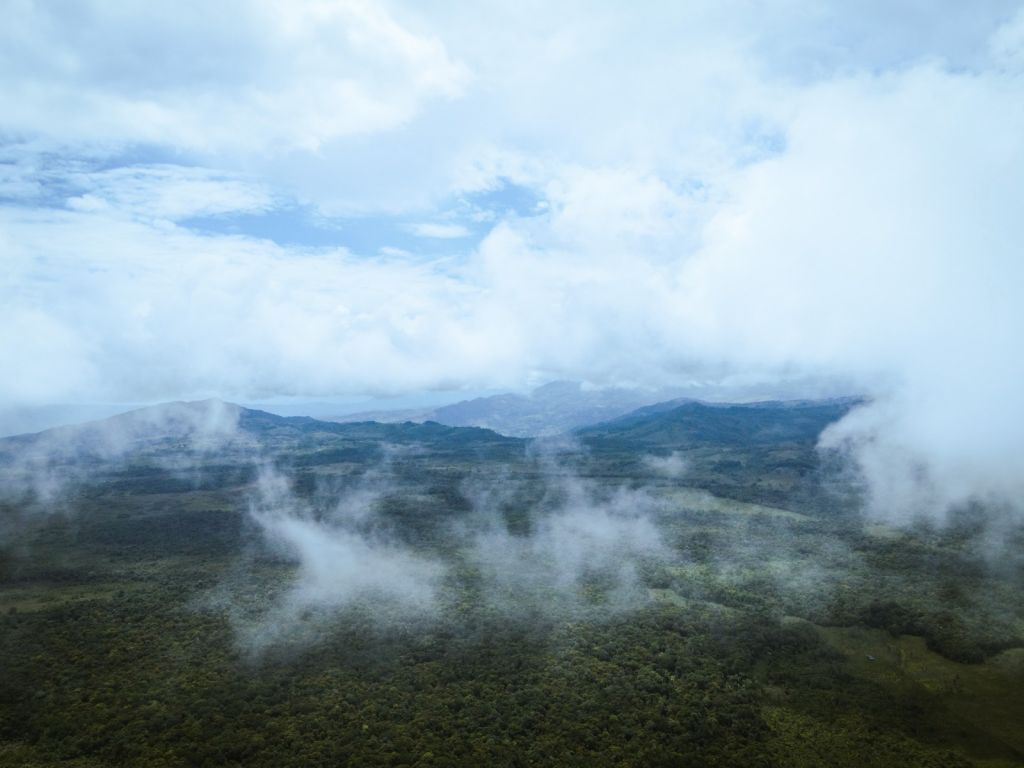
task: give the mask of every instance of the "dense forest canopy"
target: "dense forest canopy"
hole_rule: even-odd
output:
[[[670,404],[579,431],[572,440],[526,440],[434,424],[336,424],[205,403],[138,412],[109,422],[2,440],[4,485],[0,652],[6,669],[0,684],[0,763],[14,765],[673,765],[1011,766],[1024,764],[1019,686],[1024,678],[1020,566],[991,558],[997,510],[964,507],[945,526],[865,524],[856,483],[814,447],[820,431],[856,405],[854,401],[728,407]],[[1021,531],[1005,521],[1006,548],[1020,545]]]

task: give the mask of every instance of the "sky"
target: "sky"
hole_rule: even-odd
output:
[[[619,3],[274,2],[154,3],[11,0],[0,36],[0,411],[68,403],[150,402],[214,396],[232,400],[398,398],[520,389],[564,378],[602,386],[661,386],[838,381],[873,400],[824,438],[850,451],[870,481],[879,506],[946,506],[979,496],[1014,505],[1022,496],[1024,341],[1024,7],[1020,2],[915,0]]]

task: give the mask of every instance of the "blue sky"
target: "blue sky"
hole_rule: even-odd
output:
[[[181,226],[207,234],[234,234],[270,240],[282,246],[341,247],[363,255],[401,251],[422,256],[442,256],[465,252],[476,247],[498,219],[519,218],[537,215],[540,198],[529,188],[499,179],[493,189],[470,193],[441,203],[436,214],[425,222],[421,217],[374,213],[352,214],[330,217],[323,216],[313,205],[282,201],[278,206],[266,211],[241,213],[226,213],[188,218],[180,222]]]
[[[0,34],[0,348],[0,411],[64,403],[130,403],[213,396],[244,401],[410,399],[527,388],[558,378],[602,386],[785,386],[786,381],[844,381],[879,403],[835,437],[856,446],[879,486],[903,487],[886,474],[925,466],[937,478],[956,465],[959,484],[931,483],[943,497],[1011,489],[1005,456],[1020,455],[1019,401],[1024,177],[1024,17],[1020,2],[809,2],[535,3],[427,4],[384,1],[114,3],[85,1],[73,4],[15,1]]]

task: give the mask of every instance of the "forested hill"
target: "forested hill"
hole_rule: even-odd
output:
[[[597,471],[616,476],[657,476],[673,470],[678,477],[685,473],[686,483],[737,500],[780,506],[816,515],[835,506],[834,484],[843,465],[838,456],[817,450],[819,437],[828,426],[838,421],[861,401],[853,398],[836,400],[720,404],[695,401],[673,401],[645,407],[623,417],[574,432]],[[658,465],[658,457],[669,464]]]
[[[575,434],[588,446],[601,449],[662,450],[713,446],[728,447],[743,447],[815,442],[825,428],[840,419],[861,401],[853,398],[817,401],[774,401],[744,404],[721,404],[687,400],[662,403],[642,408],[617,419],[577,430]]]
[[[183,491],[194,488],[241,487],[253,480],[261,464],[309,468],[344,465],[349,467],[379,465],[398,453],[421,453],[435,462],[511,461],[524,454],[524,441],[479,428],[450,427],[431,422],[421,424],[335,423],[304,417],[285,417],[215,400],[171,403],[136,410],[102,420],[0,439],[0,499],[44,500],[53,488],[89,489],[89,493],[115,491],[142,494]]]
[[[50,455],[103,457],[177,448],[208,448],[245,447],[269,449],[345,441],[424,445],[434,448],[480,446],[523,446],[524,439],[506,437],[486,428],[446,426],[435,422],[378,423],[373,421],[341,423],[302,416],[286,417],[217,400],[167,403],[134,410],[101,420],[55,428],[36,433],[0,438],[0,457],[44,450]],[[674,400],[643,407],[618,418],[574,431],[585,444],[597,447],[616,447],[637,450],[682,449],[705,446],[735,447],[815,441],[825,427],[841,418],[861,401],[853,398],[820,401],[764,402],[744,404],[721,404],[687,400]]]
[[[36,433],[0,438],[0,457],[43,451],[50,456],[79,457],[86,455],[99,458],[178,449],[248,448],[276,449],[342,441],[425,445],[436,447],[519,445],[521,440],[505,437],[486,429],[471,427],[449,427],[434,422],[381,424],[376,422],[338,423],[306,417],[285,417],[216,400],[167,403],[135,410],[105,419],[55,428]]]

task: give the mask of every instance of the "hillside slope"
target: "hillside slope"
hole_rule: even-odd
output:
[[[627,447],[634,449],[679,449],[712,445],[735,447],[814,442],[828,425],[840,419],[860,401],[851,398],[822,401],[776,401],[742,404],[721,404],[687,400],[671,401],[641,408],[620,418],[577,430],[575,434],[585,443],[594,448]]]

